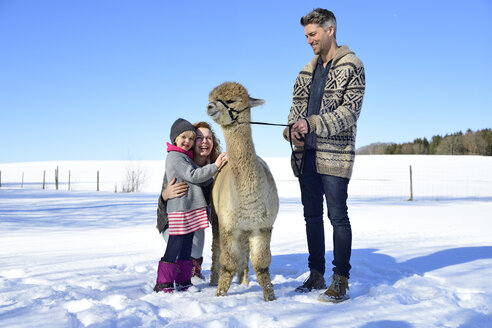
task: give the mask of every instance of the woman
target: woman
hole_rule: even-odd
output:
[[[218,141],[210,125],[204,121],[193,124],[197,131],[196,140],[193,149],[193,160],[197,165],[202,166],[214,162],[221,153],[221,149]],[[174,198],[183,196],[186,192],[188,188],[187,184],[183,182],[175,184],[177,178],[173,178],[167,186],[166,176],[164,176],[161,194],[158,201],[157,218],[157,228],[167,243],[169,233],[168,228],[169,228],[166,208],[167,204],[167,200]],[[193,263],[192,277],[194,276],[203,279],[201,272],[201,265],[203,261],[203,250],[205,238],[205,231],[203,229],[196,232],[193,239],[192,251],[191,255]],[[204,196],[208,204],[210,204],[211,185],[202,188]],[[210,218],[210,206],[208,212]]]

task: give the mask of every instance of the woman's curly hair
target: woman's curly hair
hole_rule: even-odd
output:
[[[206,122],[202,121],[194,124],[193,125],[196,129],[201,128],[206,128],[210,130],[212,135],[213,143],[212,151],[211,152],[209,156],[210,163],[214,163],[219,155],[222,153],[220,142],[216,137],[215,133],[210,124]]]

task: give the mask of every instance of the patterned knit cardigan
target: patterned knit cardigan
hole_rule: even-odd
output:
[[[317,64],[318,56],[314,57],[312,61],[301,70],[295,82],[293,96],[293,102],[288,119],[289,125],[303,118],[307,120],[310,130],[317,135],[316,165],[318,173],[342,177],[350,179],[352,172],[355,155],[355,142],[357,126],[357,120],[360,114],[365,88],[365,77],[363,64],[348,47],[345,45],[338,48],[333,59],[328,75],[323,95],[319,114],[306,117],[313,72]],[[291,162],[295,176],[299,176],[297,168],[302,166],[303,147],[294,147]],[[284,131],[284,137],[289,140],[287,127]]]

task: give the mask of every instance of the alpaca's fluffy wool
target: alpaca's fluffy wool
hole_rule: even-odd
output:
[[[247,283],[249,256],[251,252],[251,262],[259,283],[263,289],[265,301],[269,301],[275,299],[273,288],[270,278],[269,268],[271,261],[270,243],[272,227],[278,213],[279,201],[274,179],[266,163],[257,156],[255,151],[251,133],[251,126],[244,122],[249,122],[251,107],[262,104],[263,100],[250,98],[246,89],[240,84],[233,82],[226,82],[215,88],[209,95],[210,102],[208,112],[216,122],[221,126],[225,139],[228,157],[228,163],[219,173],[216,178],[212,193],[213,207],[212,224],[213,228],[211,284],[218,284],[217,295],[226,295],[233,277],[237,271],[240,283]],[[231,118],[225,105],[236,111],[236,119]],[[220,278],[218,273],[220,255]]]

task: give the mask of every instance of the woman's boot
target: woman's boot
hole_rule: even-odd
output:
[[[192,257],[193,268],[192,269],[192,277],[197,277],[201,279],[203,279],[202,270],[201,266],[203,262],[203,257],[198,258],[196,259]]]

